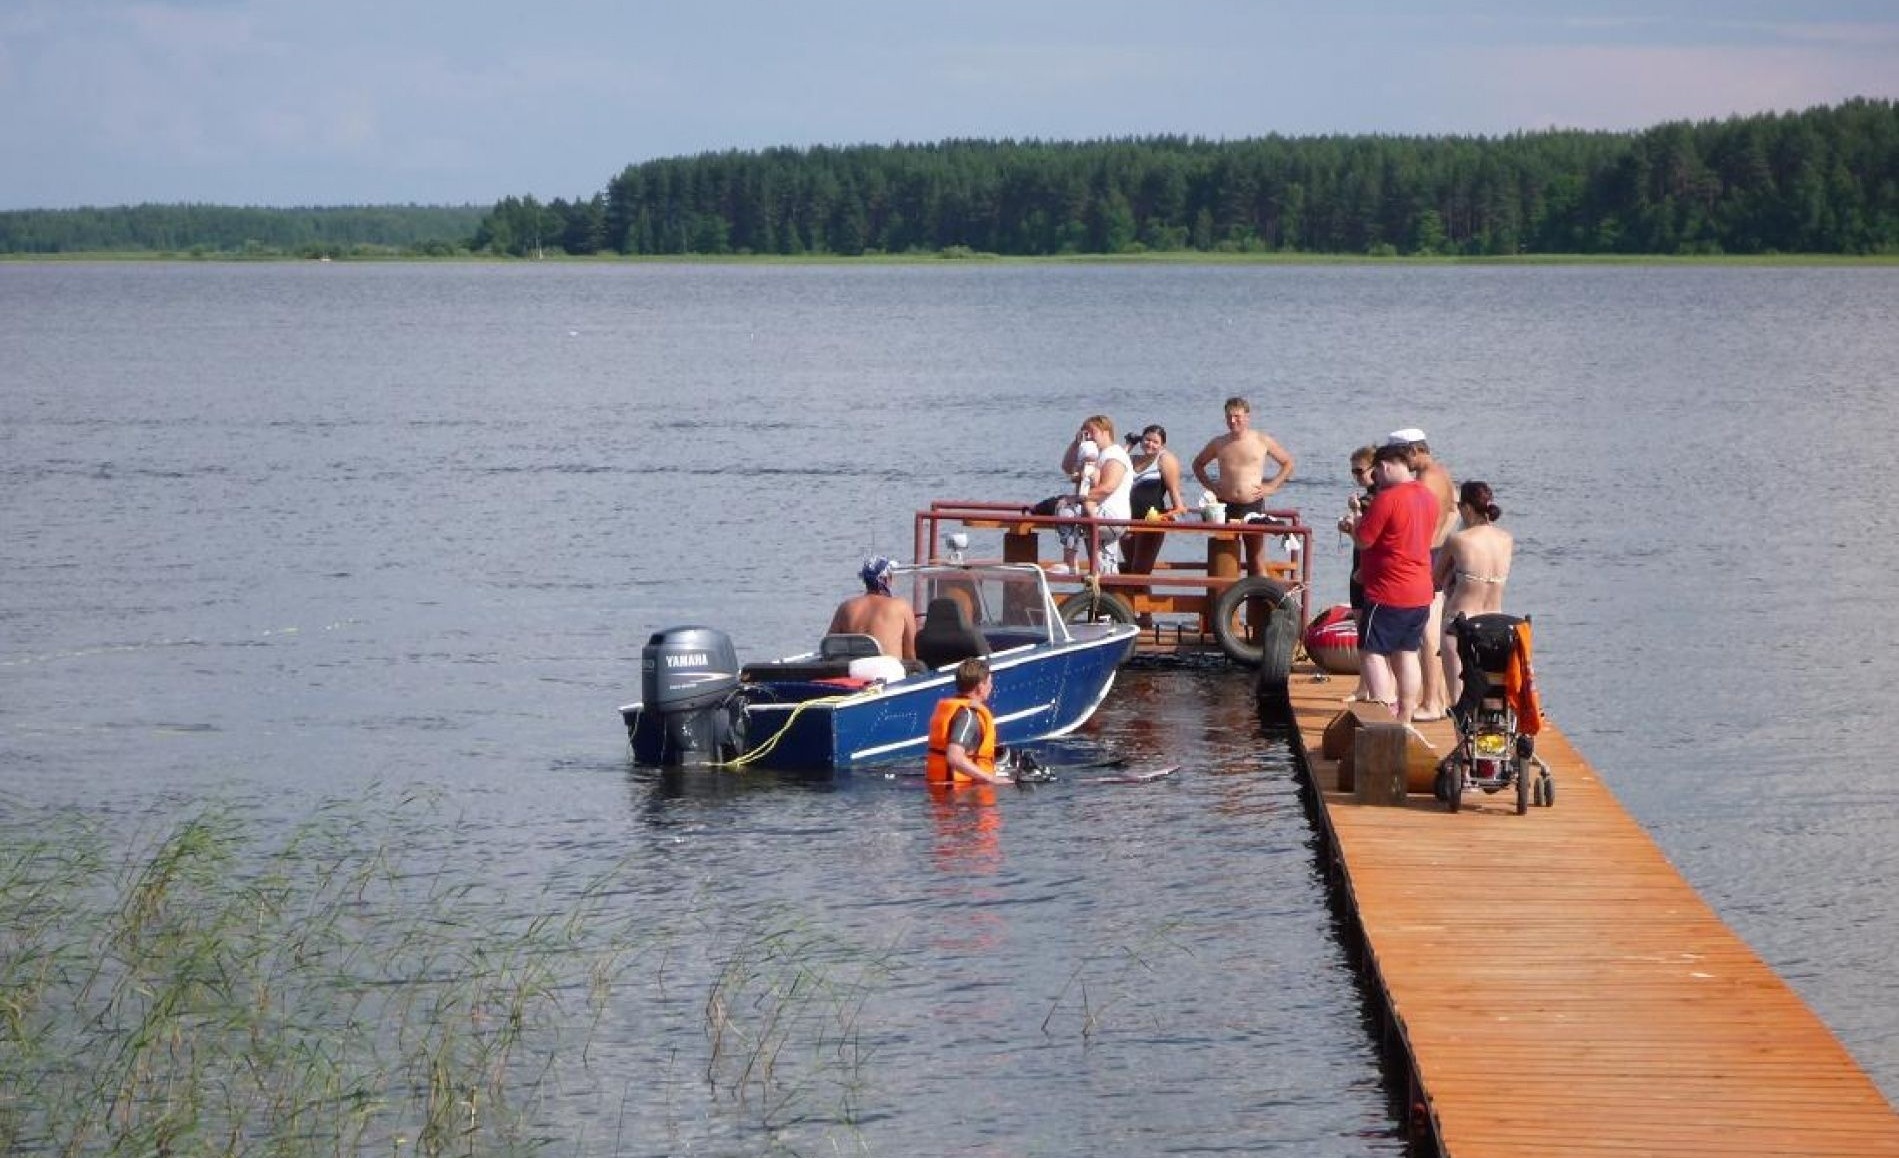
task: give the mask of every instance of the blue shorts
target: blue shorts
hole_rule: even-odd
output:
[[[1360,650],[1368,654],[1387,656],[1400,652],[1420,650],[1431,607],[1404,608],[1368,603],[1364,609],[1360,633]]]

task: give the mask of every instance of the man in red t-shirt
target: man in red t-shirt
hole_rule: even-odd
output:
[[[1436,497],[1412,475],[1409,446],[1388,445],[1377,451],[1372,472],[1378,489],[1370,506],[1353,521],[1352,534],[1360,549],[1360,573],[1366,601],[1359,645],[1367,689],[1373,700],[1395,704],[1395,718],[1408,723],[1418,707],[1422,686],[1421,647],[1433,597],[1431,545],[1439,514]]]

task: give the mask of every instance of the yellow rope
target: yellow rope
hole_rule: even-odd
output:
[[[847,700],[856,693],[818,697],[800,702],[787,716],[780,728],[765,742],[727,762],[720,762],[716,767],[732,769],[741,769],[749,766],[770,753],[790,730],[796,719],[808,708],[815,705],[834,704]]]

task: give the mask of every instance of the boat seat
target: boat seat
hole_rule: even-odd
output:
[[[741,683],[777,683],[810,682],[849,677],[850,659],[841,658],[800,661],[786,660],[746,663],[740,670]]]
[[[962,601],[946,596],[932,599],[927,608],[924,621],[916,634],[915,647],[917,659],[930,668],[940,668],[958,663],[965,659],[988,655],[990,650],[987,640],[972,625]]]
[[[824,659],[871,657],[882,654],[881,644],[873,635],[856,633],[832,633],[821,638],[818,649],[819,656]]]

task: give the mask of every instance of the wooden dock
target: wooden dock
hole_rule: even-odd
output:
[[[1417,788],[1401,807],[1363,804],[1339,788],[1339,761],[1324,758],[1321,738],[1355,683],[1349,675],[1320,680],[1304,664],[1291,677],[1294,735],[1304,752],[1336,896],[1357,938],[1357,957],[1383,1017],[1389,1061],[1409,1079],[1408,1102],[1425,1151],[1460,1158],[1583,1156],[1899,1156],[1899,1116],[1830,1030],[1689,886],[1559,731],[1547,722],[1536,742],[1556,781],[1555,805],[1516,815],[1514,794],[1469,792],[1457,814]],[[1419,727],[1440,752],[1452,743],[1449,723]]]

